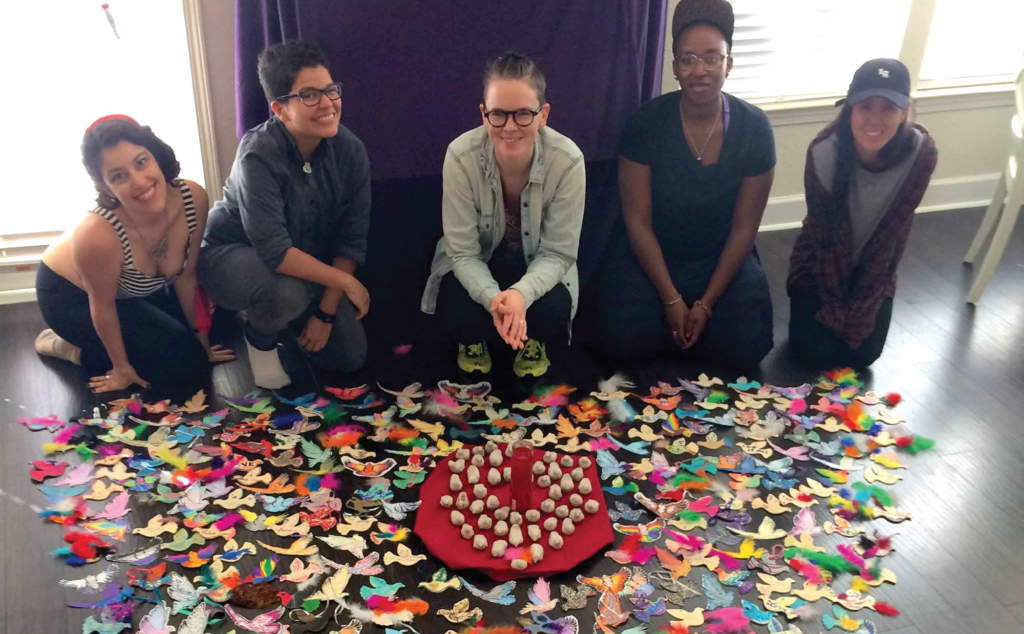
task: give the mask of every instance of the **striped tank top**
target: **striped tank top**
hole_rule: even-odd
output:
[[[117,234],[121,244],[123,253],[123,263],[117,284],[118,288],[117,299],[146,297],[170,286],[177,280],[187,265],[192,237],[197,225],[194,205],[191,190],[183,180],[178,180],[174,183],[180,190],[182,195],[188,231],[188,236],[181,270],[173,276],[147,275],[135,269],[130,243],[122,223],[113,212],[98,206],[90,211],[109,221]]]

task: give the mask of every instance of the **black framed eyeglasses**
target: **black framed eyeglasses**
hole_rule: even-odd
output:
[[[336,101],[341,98],[342,86],[341,82],[335,82],[322,89],[307,88],[292,94],[284,95],[276,98],[276,101],[285,102],[292,98],[299,98],[306,107],[316,107],[320,102],[324,94],[332,101]]]
[[[499,128],[505,128],[509,119],[513,120],[518,127],[526,127],[531,125],[534,119],[541,111],[543,106],[534,111],[527,109],[521,109],[513,111],[507,111],[499,109],[494,109],[489,111],[485,111],[484,115],[490,125]]]
[[[691,70],[695,67],[698,62],[702,63],[707,70],[717,70],[728,56],[724,56],[718,53],[708,53],[701,56],[690,54],[684,54],[676,59],[684,69]]]

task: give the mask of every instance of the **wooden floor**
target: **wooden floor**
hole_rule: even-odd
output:
[[[895,488],[900,509],[913,513],[914,520],[897,527],[896,552],[885,561],[898,575],[899,583],[875,593],[904,611],[899,618],[872,617],[882,631],[904,634],[1024,633],[1024,302],[1024,225],[1019,227],[979,307],[965,304],[972,272],[960,262],[980,219],[980,210],[926,214],[918,217],[902,264],[892,326],[885,352],[865,378],[872,389],[901,392],[905,400],[899,407],[912,429],[939,442],[933,453],[913,458],[905,479]],[[45,525],[31,509],[46,502],[28,478],[26,462],[42,456],[43,434],[32,434],[14,423],[18,416],[55,414],[64,418],[87,413],[102,400],[88,392],[79,369],[36,357],[31,343],[44,324],[34,304],[0,306],[0,453],[0,633],[26,634],[80,631],[84,613],[63,606],[72,596],[57,584],[69,571],[49,553],[57,547],[59,528]],[[795,231],[760,234],[757,245],[771,282],[776,324],[776,348],[763,364],[760,378],[778,385],[797,385],[817,374],[794,367],[785,352],[788,308],[783,285]],[[366,376],[396,387],[415,380],[431,381],[446,375],[452,368],[423,358],[402,358],[377,350]],[[207,391],[220,395],[241,396],[253,388],[246,362],[217,367]],[[627,370],[641,387],[677,376],[693,376],[698,368],[666,362]],[[562,360],[581,388],[591,389],[586,380],[609,371],[584,357]],[[476,602],[490,615],[512,616],[510,609]],[[496,390],[507,398],[526,388],[509,383]],[[447,624],[435,620],[419,631],[441,634]],[[153,396],[181,399],[195,387]],[[452,599],[442,594],[436,607],[449,607]],[[239,343],[237,332],[227,332],[227,340]],[[231,629],[222,625],[210,631],[222,632]]]

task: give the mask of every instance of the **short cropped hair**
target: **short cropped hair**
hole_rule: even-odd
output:
[[[484,101],[486,101],[486,93],[491,81],[498,79],[522,80],[528,78],[537,95],[540,105],[545,105],[546,81],[543,73],[532,59],[524,55],[510,51],[489,63],[485,71],[483,80],[484,94]]]
[[[271,45],[258,55],[258,73],[261,85],[269,103],[282,96],[290,93],[298,76],[304,68],[327,67],[327,60],[321,48],[316,42],[308,40],[294,40]]]

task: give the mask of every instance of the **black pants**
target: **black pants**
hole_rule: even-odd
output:
[[[118,299],[116,305],[122,337],[129,363],[143,379],[156,383],[178,383],[202,380],[209,369],[207,354],[189,326],[176,294],[170,288],[144,298]],[[38,303],[45,321],[60,337],[81,349],[81,364],[92,373],[100,374],[112,369],[112,363],[93,325],[87,293],[45,265],[40,263],[36,283]]]
[[[798,292],[790,296],[791,313],[789,326],[790,348],[793,354],[800,362],[821,370],[848,366],[859,370],[870,366],[882,353],[890,324],[893,304],[892,298],[886,298],[879,308],[873,332],[858,348],[853,348],[826,326],[815,319],[821,302],[814,292]]]
[[[598,292],[601,300],[594,307],[594,353],[612,360],[649,359],[679,354],[681,350],[665,322],[663,303],[624,239],[617,249],[613,249],[602,275]],[[752,253],[745,260],[734,278],[713,308],[713,314],[696,344],[684,353],[743,370],[754,369],[773,347],[773,328],[772,307],[767,279],[756,253]],[[667,262],[671,278],[688,306],[704,294],[718,261],[717,257],[709,260],[689,262]]]
[[[458,343],[467,344],[486,342],[492,347],[503,343],[494,325],[492,316],[488,309],[472,299],[453,273],[447,273],[441,282],[438,299],[438,311],[452,339]],[[571,310],[571,296],[564,284],[559,283],[546,294],[534,302],[526,311],[527,336],[548,345],[568,341]],[[490,266],[491,273],[500,288],[504,290],[519,281],[526,272],[526,265],[508,264],[493,261]]]

